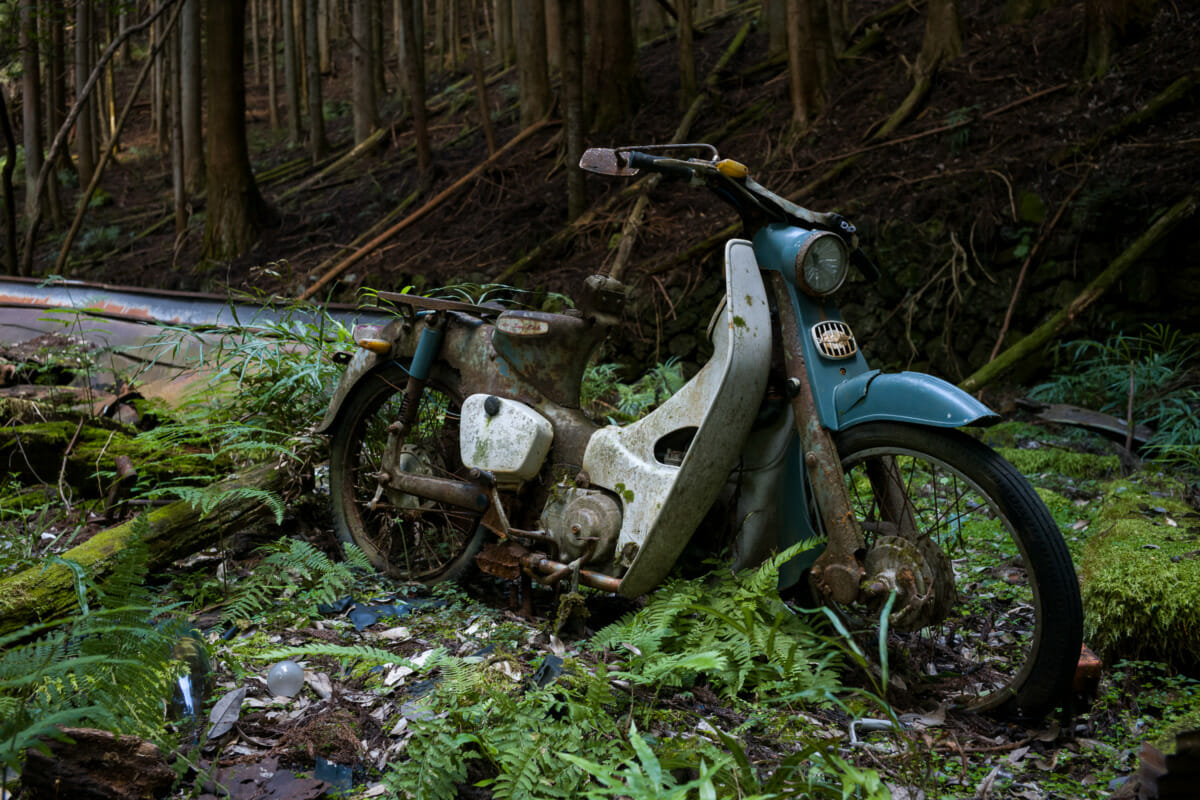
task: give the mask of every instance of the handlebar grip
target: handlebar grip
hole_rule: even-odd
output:
[[[671,159],[658,158],[638,151],[628,151],[627,155],[629,167],[659,173],[665,176],[690,180],[694,175],[694,171],[690,168]]]

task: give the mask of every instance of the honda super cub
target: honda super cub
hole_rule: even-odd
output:
[[[874,268],[860,252],[854,227],[840,216],[805,210],[758,185],[740,163],[721,159],[712,147],[590,149],[580,166],[612,176],[656,172],[714,192],[741,213],[747,238],[731,240],[725,248],[725,295],[708,328],[714,355],[682,389],[649,415],[628,426],[598,425],[580,409],[580,385],[589,357],[621,318],[625,287],[599,275],[588,279],[576,310],[558,315],[380,292],[403,312],[384,329],[361,340],[320,429],[331,434],[330,482],[338,534],[358,545],[378,568],[399,579],[429,583],[459,577],[472,562],[491,575],[555,585],[564,580],[632,597],[650,591],[663,580],[717,499],[730,504],[724,548],[739,569],[797,541],[822,542],[787,565],[780,582],[801,584],[850,621],[874,622],[889,598],[894,667],[958,705],[1002,714],[1036,716],[1055,706],[1068,690],[1081,645],[1081,606],[1074,569],[1060,533],[1033,489],[1006,461],[957,428],[996,420],[989,408],[940,379],[911,372],[888,374],[870,368],[832,300],[854,261],[868,275]]]

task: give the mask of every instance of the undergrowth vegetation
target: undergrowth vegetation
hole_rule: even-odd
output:
[[[163,724],[164,699],[168,697],[179,665],[173,659],[173,648],[186,627],[169,616],[170,609],[146,587],[146,549],[134,546],[121,553],[110,576],[97,585],[75,565],[74,572],[80,610],[60,621],[30,625],[0,639],[0,766],[14,773],[19,772],[25,750],[48,738],[62,738],[59,727],[88,726],[135,734],[164,745],[171,740]]]
[[[1115,333],[1105,341],[1081,340],[1064,345],[1058,350],[1062,363],[1052,379],[1034,388],[1031,393],[1034,398],[1050,402],[1066,402],[1105,412],[1154,429],[1144,450],[1155,460],[1200,474],[1200,363],[1200,335],[1186,334],[1167,325],[1147,325],[1137,334]]]

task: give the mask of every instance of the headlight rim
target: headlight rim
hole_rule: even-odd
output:
[[[849,273],[849,247],[843,239],[834,232],[814,230],[801,244],[797,252],[794,264],[794,279],[797,286],[808,295],[819,298],[827,297],[837,291],[844,285]],[[816,243],[830,237],[838,244],[840,255],[839,275],[832,288],[822,291],[810,285],[805,276],[804,263]]]

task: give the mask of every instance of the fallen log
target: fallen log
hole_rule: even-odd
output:
[[[367,243],[333,267],[299,296],[301,301],[310,299],[329,283],[351,266],[374,251],[383,243],[422,218],[428,213],[439,206],[492,165],[498,158],[542,128],[555,121],[547,118],[525,129],[500,149],[421,207]]]
[[[95,581],[101,580],[111,569],[117,555],[140,534],[147,547],[147,565],[149,570],[161,569],[178,559],[242,531],[276,521],[274,510],[265,501],[260,491],[279,492],[286,484],[287,474],[272,463],[255,466],[243,474],[214,485],[219,497],[207,514],[186,501],[178,501],[146,513],[144,525],[135,520],[101,531],[88,541],[63,553],[61,558],[76,563]],[[0,636],[16,631],[29,624],[58,619],[78,610],[78,603],[72,570],[60,562],[32,567],[0,582]]]
[[[1070,322],[1097,299],[1131,267],[1138,261],[1147,250],[1195,212],[1197,204],[1194,196],[1190,194],[1161,215],[1154,223],[1075,298],[1030,334],[990,361],[959,384],[959,388],[971,393],[978,391],[1033,355],[1048,343]]]
[[[92,728],[60,728],[69,741],[44,741],[42,747],[30,747],[27,752],[26,763],[21,776],[22,796],[31,800],[56,800],[67,796],[81,800],[139,800],[143,798],[166,797],[176,779],[175,773],[168,765],[160,749],[152,743],[133,735],[120,735]]]
[[[143,478],[155,482],[163,482],[184,475],[201,475],[227,471],[228,467],[219,465],[205,454],[189,454],[173,448],[169,459],[163,459],[163,445],[133,437],[109,422],[110,427],[102,427],[89,420],[58,420],[0,427],[0,467],[5,473],[21,475],[26,481],[43,484],[55,484],[61,479],[88,497],[102,497],[108,484],[97,475],[114,470],[117,457],[128,457]]]

